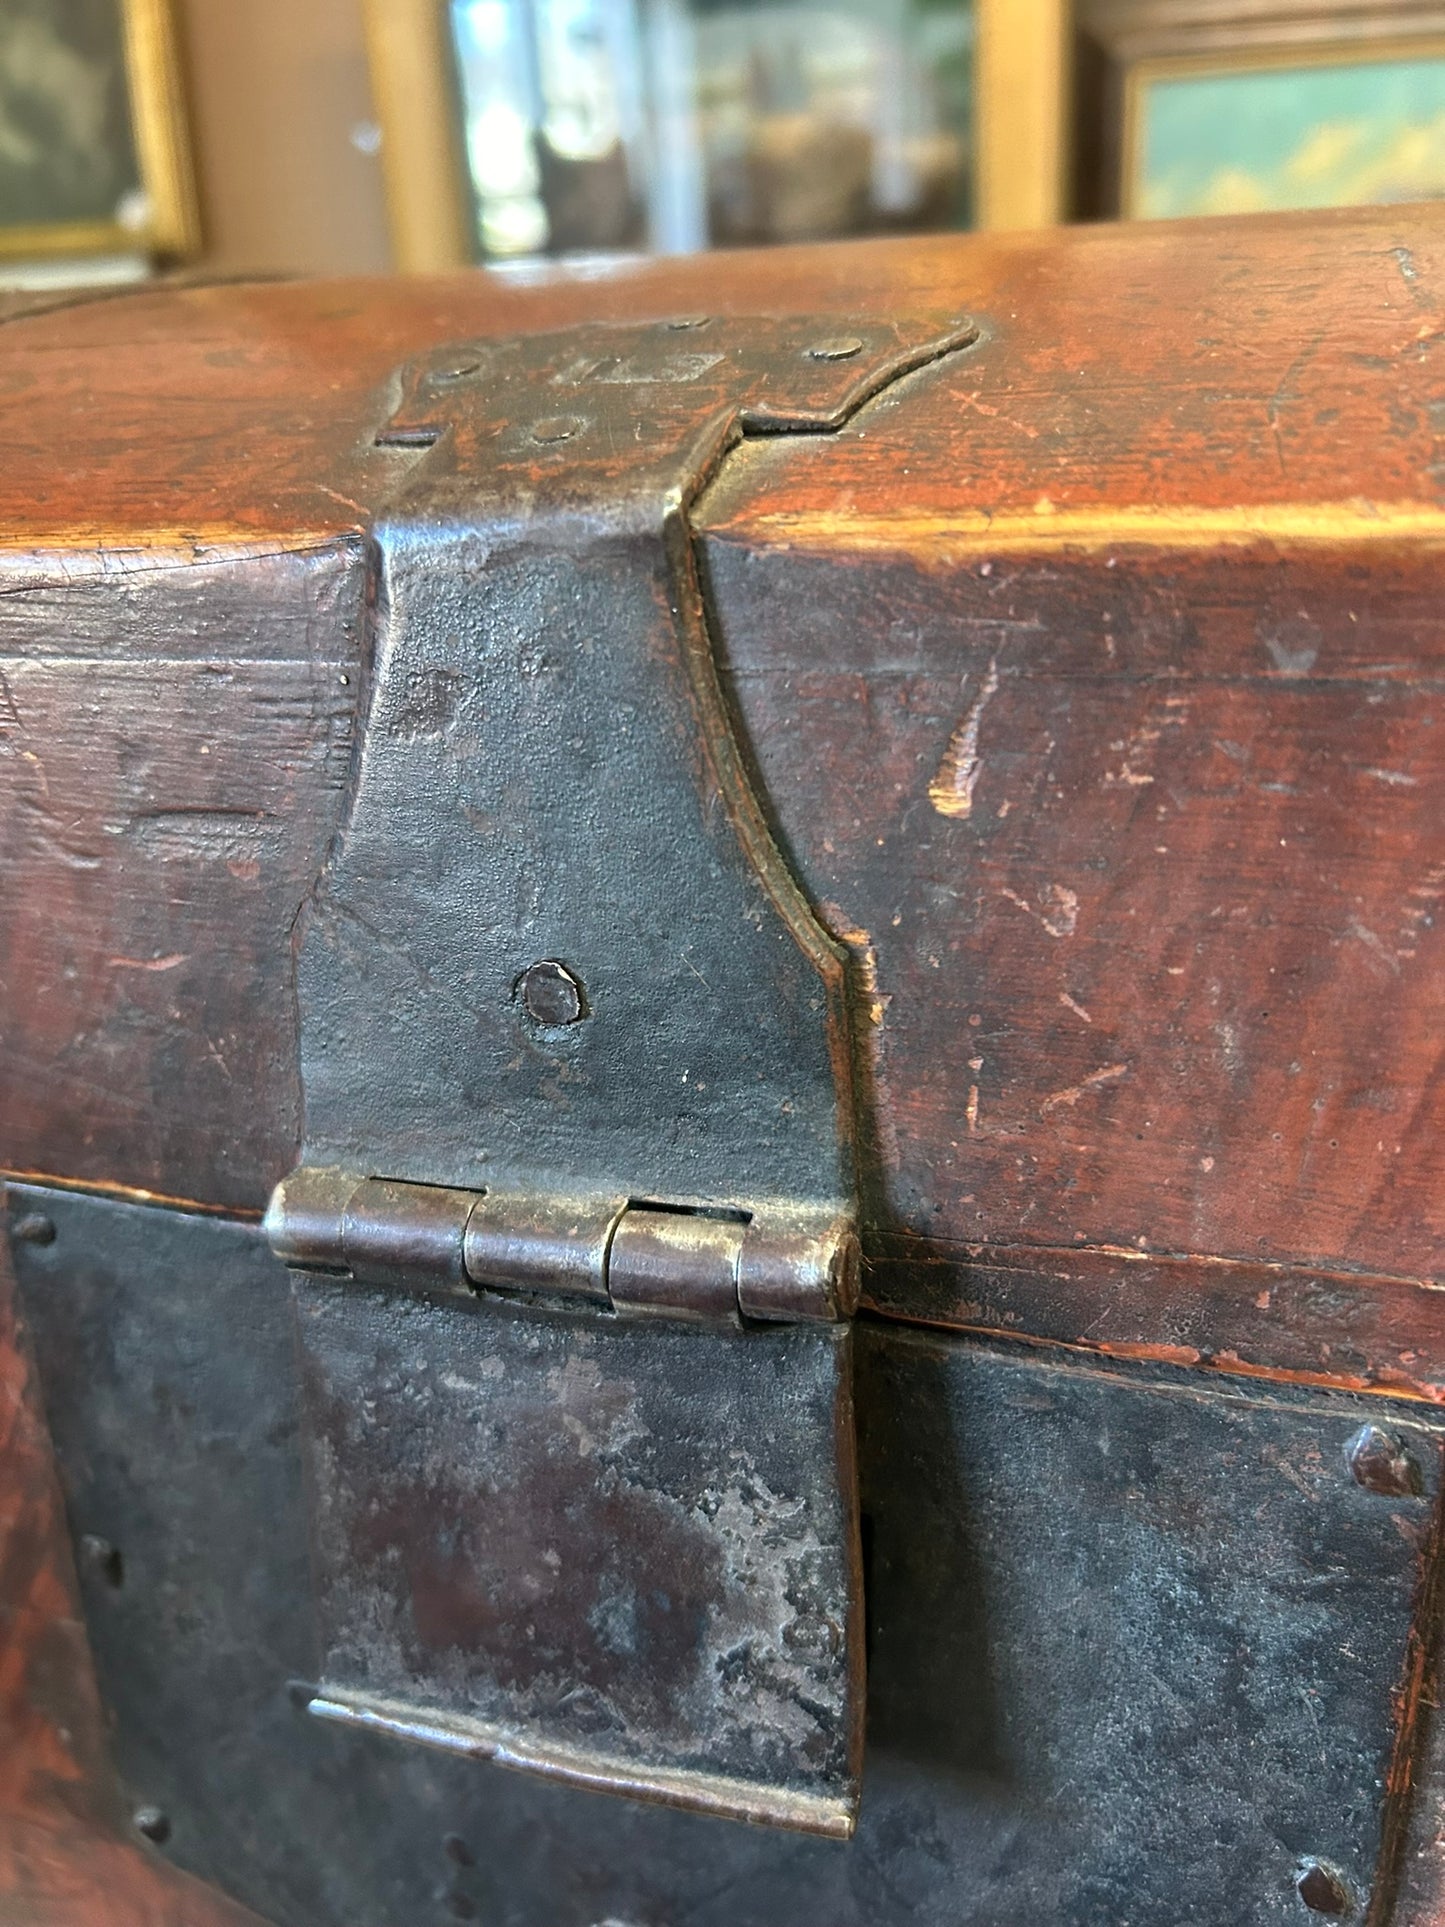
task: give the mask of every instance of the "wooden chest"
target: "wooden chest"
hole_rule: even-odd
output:
[[[468,1918],[506,1927],[1166,1927],[1445,1919],[1445,1733],[1436,1716],[1445,1369],[1441,901],[1445,888],[1445,219],[1433,208],[819,249],[519,278],[198,288],[12,311],[0,334],[0,1126],[0,1920],[371,1927]]]

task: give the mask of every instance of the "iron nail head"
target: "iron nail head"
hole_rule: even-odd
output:
[[[1301,1900],[1311,1911],[1334,1918],[1344,1918],[1351,1910],[1352,1902],[1350,1892],[1342,1876],[1333,1868],[1321,1862],[1312,1860],[1303,1864],[1296,1877],[1296,1890]]]
[[[1350,1437],[1345,1446],[1346,1461],[1356,1482],[1370,1492],[1389,1497],[1411,1497],[1420,1495],[1423,1483],[1419,1465],[1399,1440],[1372,1424],[1366,1424]]]
[[[530,432],[533,442],[545,445],[561,443],[571,439],[578,434],[584,425],[580,418],[573,416],[545,417],[533,424]]]
[[[133,1824],[137,1832],[157,1845],[163,1844],[170,1838],[171,1826],[169,1818],[160,1808],[153,1806],[143,1806],[136,1811],[133,1817]]]
[[[124,1576],[124,1562],[119,1549],[110,1541],[100,1535],[83,1534],[79,1542],[79,1553],[84,1566],[95,1573],[114,1589],[122,1587]]]
[[[44,1246],[55,1242],[56,1228],[52,1219],[40,1212],[30,1212],[21,1216],[16,1222],[14,1228],[16,1237],[27,1243]]]
[[[853,358],[862,352],[864,341],[858,336],[838,336],[824,339],[813,344],[807,350],[808,357],[815,360],[830,362],[843,361]]]
[[[519,986],[525,1011],[534,1022],[545,1027],[560,1027],[577,1023],[586,1013],[585,998],[582,983],[568,967],[555,959],[546,959],[533,964],[523,973]]]

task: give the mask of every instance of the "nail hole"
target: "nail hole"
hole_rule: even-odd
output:
[[[1302,1867],[1296,1879],[1296,1887],[1300,1898],[1310,1910],[1331,1917],[1344,1917],[1351,1909],[1351,1898],[1349,1890],[1341,1875],[1334,1869],[1321,1862],[1311,1860]]]
[[[443,1850],[448,1859],[460,1867],[469,1868],[475,1866],[475,1859],[465,1840],[457,1833],[449,1833],[443,1840]]]
[[[585,991],[580,979],[563,964],[554,959],[546,959],[533,964],[523,973],[516,986],[528,1016],[537,1024],[546,1028],[559,1028],[577,1023],[588,1014]]]
[[[1346,1461],[1355,1480],[1366,1490],[1384,1496],[1403,1497],[1420,1495],[1423,1485],[1420,1467],[1399,1439],[1370,1424],[1366,1424],[1350,1437],[1345,1446]]]
[[[477,1916],[477,1907],[475,1901],[463,1891],[453,1890],[446,1895],[444,1903],[448,1911],[454,1918],[462,1920],[474,1920]]]

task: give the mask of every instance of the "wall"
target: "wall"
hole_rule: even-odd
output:
[[[301,273],[380,272],[391,267],[379,153],[363,151],[375,126],[359,0],[175,0],[187,77],[205,240],[201,269],[223,275],[277,270]]]

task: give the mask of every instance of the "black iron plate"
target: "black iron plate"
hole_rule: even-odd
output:
[[[859,1599],[849,1328],[845,1324],[721,1329],[607,1315],[424,1300],[315,1278],[295,1283],[322,1660],[314,1713],[576,1782],[822,1833],[850,1833],[857,1805],[859,1681],[849,1674],[863,1631],[835,1621]]]
[[[1420,1408],[1047,1359],[874,1325],[857,1329],[861,1470],[870,1565],[870,1743],[858,1833],[851,1843],[806,1838],[579,1791],[309,1718],[290,1683],[318,1680],[289,1280],[252,1227],[27,1187],[14,1200],[55,1220],[55,1242],[14,1248],[75,1532],[110,1540],[123,1555],[123,1584],[85,1567],[86,1608],[118,1759],[132,1802],[160,1805],[173,1821],[168,1853],[286,1927],[409,1927],[461,1918],[510,1927],[1086,1927],[1296,1927],[1307,1918],[1294,1879],[1311,1856],[1339,1869],[1363,1921],[1391,1808],[1386,1789],[1420,1572],[1439,1486],[1440,1429]],[[1344,1447],[1365,1420],[1390,1427],[1420,1464],[1422,1495],[1390,1498],[1354,1481]]]

